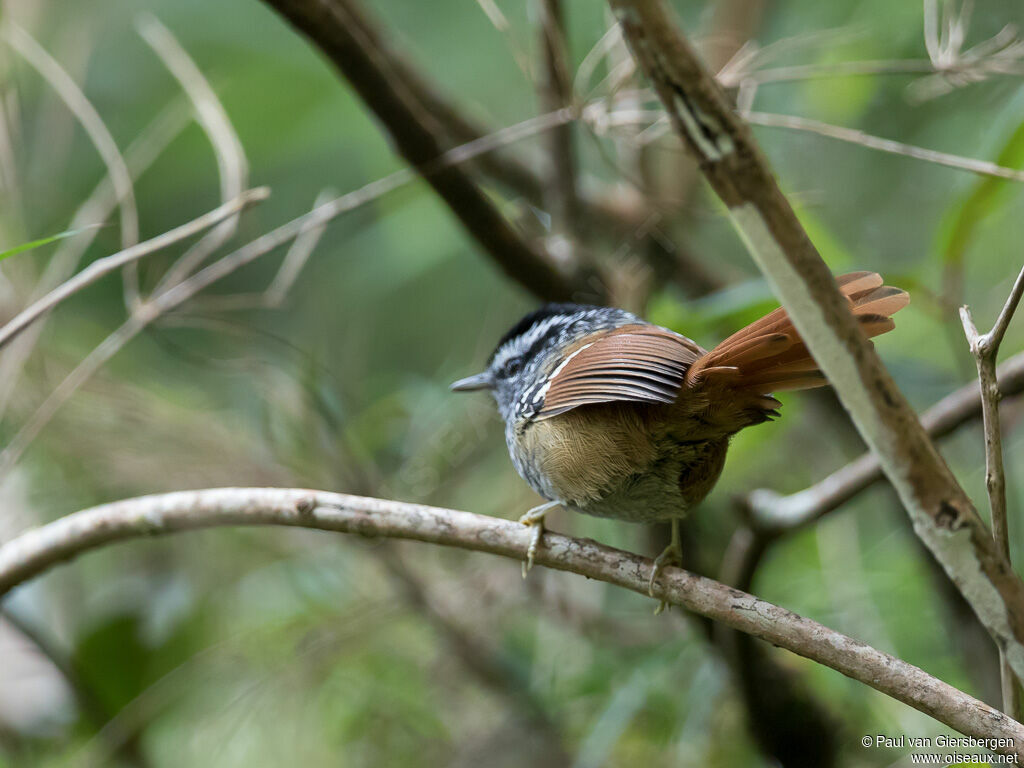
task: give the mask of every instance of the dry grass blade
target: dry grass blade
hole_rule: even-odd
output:
[[[117,205],[117,196],[111,179],[108,174],[74,213],[68,228],[83,230],[80,235],[61,244],[50,259],[29,300],[36,300],[66,280],[72,273],[99,232],[89,224],[105,221]],[[178,105],[172,105],[156,117],[128,147],[125,153],[126,164],[133,180],[138,178],[182,131],[189,122],[187,113]],[[4,349],[0,361],[0,418],[4,414],[25,362],[31,354],[45,324],[45,318],[41,318]]]
[[[859,130],[846,128],[806,118],[759,112],[747,112],[742,116],[753,124],[768,127],[773,127],[810,132],[830,138],[855,144],[879,151],[890,153],[983,175],[998,177],[1024,183],[1024,171],[1007,168],[993,163],[923,148],[871,135]]]
[[[205,77],[172,33],[151,14],[142,14],[137,21],[138,31],[178,82],[193,105],[198,123],[206,134],[215,153],[220,181],[221,202],[226,202],[242,193],[248,184],[249,166],[242,144],[221,102]],[[183,279],[233,236],[237,228],[238,215],[224,221],[201,239],[176,261],[162,278],[156,289],[156,293]]]
[[[508,19],[500,9],[494,0],[476,0],[477,4],[497,32],[502,35],[517,67],[528,81],[533,81],[529,56],[516,39]]]
[[[121,212],[120,220],[122,248],[128,248],[138,241],[139,232],[138,215],[131,175],[116,143],[99,114],[80,88],[61,66],[29,33],[13,22],[8,22],[3,28],[5,38],[26,62],[44,78],[79,121],[107,167],[109,176],[116,190]],[[125,289],[126,303],[131,306],[138,298],[137,274],[130,270],[125,273]]]
[[[229,311],[260,308],[275,309],[280,307],[305,264],[320,241],[328,223],[326,220],[318,220],[308,225],[298,233],[283,259],[279,269],[266,289],[260,292],[214,296],[209,298],[197,297],[196,303],[201,302],[204,310]],[[337,198],[337,193],[333,190],[322,190],[314,202],[314,210]]]

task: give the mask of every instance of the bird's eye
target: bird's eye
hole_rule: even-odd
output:
[[[514,376],[520,372],[522,368],[522,358],[513,358],[504,364],[502,371],[503,376],[508,377]]]

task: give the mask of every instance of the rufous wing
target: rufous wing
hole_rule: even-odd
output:
[[[548,418],[583,405],[618,401],[671,404],[675,401],[690,365],[706,352],[689,339],[657,326],[633,324],[582,340],[572,347],[550,376],[539,418]]]

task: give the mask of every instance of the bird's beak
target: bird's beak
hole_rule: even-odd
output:
[[[473,391],[492,388],[493,383],[489,373],[485,372],[461,379],[455,382],[450,385],[450,390],[458,392],[465,391]]]

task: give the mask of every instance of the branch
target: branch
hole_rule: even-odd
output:
[[[433,167],[429,173],[423,172],[442,155],[449,144],[443,129],[400,79],[375,39],[367,34],[363,13],[352,0],[338,0],[328,3],[317,0],[265,0],[268,4],[311,40],[331,61],[387,130],[399,154],[418,170],[473,237],[494,259],[510,277],[538,296],[548,300],[569,300],[580,290],[593,291],[582,276],[563,276],[544,253],[522,239],[465,170],[454,166]]]
[[[981,398],[985,439],[986,483],[991,515],[992,536],[1003,557],[1010,563],[1009,536],[1007,518],[1005,476],[998,405],[1001,395],[997,377],[996,364],[999,348],[1008,326],[1024,292],[1024,268],[1022,268],[1008,298],[991,331],[983,335],[979,334],[968,307],[961,307],[960,314],[966,336],[977,365]],[[1005,652],[1000,648],[1002,686],[1004,711],[1019,721],[1021,703],[1017,683],[1005,657]]]
[[[995,163],[928,149],[872,135],[859,130],[837,126],[808,118],[770,113],[748,111],[743,113],[743,117],[752,124],[763,126],[810,132],[833,139],[863,146],[874,150],[907,157],[991,177],[1001,178],[1024,183],[1024,171],[1005,167]]]
[[[783,496],[766,489],[757,489],[739,501],[745,513],[749,513],[756,528],[767,534],[776,534],[806,525],[841,506],[884,477],[879,460],[875,454],[868,452],[810,487],[788,496]],[[982,401],[980,388],[975,381],[945,397],[921,415],[920,422],[932,439],[941,439],[982,414]],[[997,374],[1001,392],[1006,396],[1024,394],[1024,352],[1011,358],[999,368]]]
[[[494,554],[523,561],[532,533],[516,522],[459,511],[400,502],[301,489],[225,488],[171,493],[125,500],[75,513],[21,535],[0,546],[0,598],[20,584],[77,555],[115,542],[198,529],[235,525],[271,525],[307,528],[377,537],[399,538]],[[1007,739],[997,750],[1024,756],[1024,727],[994,709],[905,662],[794,613],[713,580],[669,567],[658,583],[655,596],[837,670],[927,714],[963,733],[977,738]],[[547,532],[536,558],[538,564],[613,584],[646,596],[653,561],[590,541]]]
[[[704,176],[728,209],[732,222],[860,432],[879,460],[914,523],[914,528],[973,607],[1018,674],[1024,674],[1024,585],[995,545],[985,525],[854,320],[829,271],[778,186],[747,125],[735,113],[721,89],[699,61],[688,41],[677,31],[662,0],[611,0],[635,57],[652,82],[682,140],[699,161]]]

